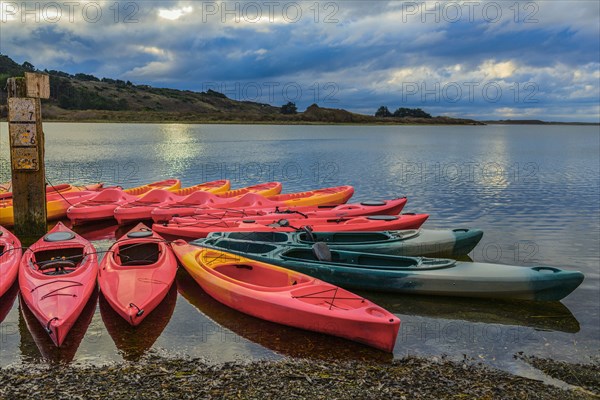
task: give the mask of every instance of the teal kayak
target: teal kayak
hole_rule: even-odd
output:
[[[226,239],[270,243],[282,245],[310,247],[317,242],[326,242],[331,249],[406,256],[445,256],[454,257],[466,255],[478,244],[483,235],[483,231],[475,229],[464,229],[442,230],[419,229],[415,230],[384,231],[378,232],[312,232],[308,231],[296,232],[218,232],[209,234],[207,238],[212,239],[222,238]],[[202,245],[201,239],[194,244]]]
[[[192,243],[225,251],[256,260],[277,265],[300,272],[342,287],[364,290],[431,295],[491,298],[508,298],[526,300],[557,301],[567,296],[580,285],[584,278],[583,273],[576,271],[568,271],[546,266],[526,267],[474,262],[461,262],[448,259],[400,256],[332,250],[323,242],[317,243],[311,247],[281,246],[273,244],[223,239],[216,238]]]

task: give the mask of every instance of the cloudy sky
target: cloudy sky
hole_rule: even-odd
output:
[[[598,1],[386,1],[251,1],[229,2],[193,1],[89,1],[53,2],[0,1],[0,51],[21,63],[27,60],[39,68],[130,80],[135,83],[200,91],[213,89],[239,100],[259,101],[279,105],[289,101],[296,102],[301,110],[313,103],[326,107],[343,108],[371,114],[382,104],[393,110],[398,107],[420,107],[435,115],[464,116],[478,119],[513,118],[599,122],[600,115],[600,5]]]

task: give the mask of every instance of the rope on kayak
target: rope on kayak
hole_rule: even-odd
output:
[[[29,248],[27,247],[13,247],[15,248],[10,248],[2,252],[0,252],[0,257],[12,251],[20,249],[22,250],[26,250]]]
[[[248,217],[249,215],[244,209],[226,208],[217,208],[213,209],[209,209],[208,208],[209,213],[205,214],[200,214],[192,215],[193,219],[212,218],[217,219],[228,218],[230,213],[233,215],[230,217]],[[214,215],[214,214],[222,213],[222,216]],[[207,209],[199,208],[199,210],[207,210]]]
[[[57,193],[65,202],[71,206],[73,206],[73,205],[70,201],[65,198],[61,192],[57,190],[55,186],[51,183],[47,177],[45,177],[45,179],[46,183],[54,189],[55,193]]]
[[[51,325],[52,321],[59,320],[59,318],[58,317],[54,317],[49,320],[48,321],[46,327],[46,331],[50,336],[52,333],[52,332],[50,328],[50,323]]]
[[[306,214],[296,210],[292,210],[288,209],[283,211],[280,211],[278,205],[277,207],[276,205],[274,214],[298,214],[305,218],[309,218],[310,217]]]
[[[53,296],[66,296],[77,297],[77,294],[56,293],[62,290],[73,287],[83,286],[83,283],[75,281],[67,280],[57,280],[49,282],[37,286],[30,290],[33,292],[38,289],[45,286],[50,284],[61,283],[65,283],[69,285],[55,289],[43,295],[39,300],[43,300]]]
[[[144,309],[140,309],[138,306],[133,303],[130,303],[129,306],[130,307],[136,308],[138,310],[136,314],[137,317],[139,317],[143,315],[144,313]],[[130,319],[133,323],[133,320],[131,316],[130,315]]]
[[[175,222],[179,226],[199,226],[204,228],[211,227],[221,227],[228,228],[229,226],[226,221],[218,220],[218,222],[212,223],[208,222],[201,220],[203,221],[194,220],[194,222],[185,223],[179,222]],[[168,226],[169,222],[166,222],[162,224],[165,226]]]
[[[365,303],[365,299],[360,297],[337,297],[337,293],[340,287],[333,288],[324,290],[299,296],[291,296],[298,299],[304,298],[319,299],[331,300],[330,302],[326,301],[326,303],[330,304],[330,310],[334,307],[342,309],[347,311],[347,309],[334,304],[336,299],[339,300],[352,300],[357,301],[358,299],[361,303]],[[330,292],[334,290],[333,296],[318,296],[321,294]]]

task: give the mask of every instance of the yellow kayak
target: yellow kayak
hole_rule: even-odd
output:
[[[58,192],[51,192],[46,194],[47,204],[47,219],[50,220],[59,219],[66,216],[66,211],[70,205],[78,203],[89,199],[98,194],[98,191],[90,190],[70,190],[72,191]],[[0,200],[0,225],[9,226],[14,225],[13,204],[13,199],[11,198]]]

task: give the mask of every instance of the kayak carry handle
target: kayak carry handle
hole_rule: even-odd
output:
[[[557,268],[546,266],[540,266],[536,267],[532,267],[532,269],[539,272],[544,271],[550,271],[554,273],[562,272],[561,271],[561,270]]]

